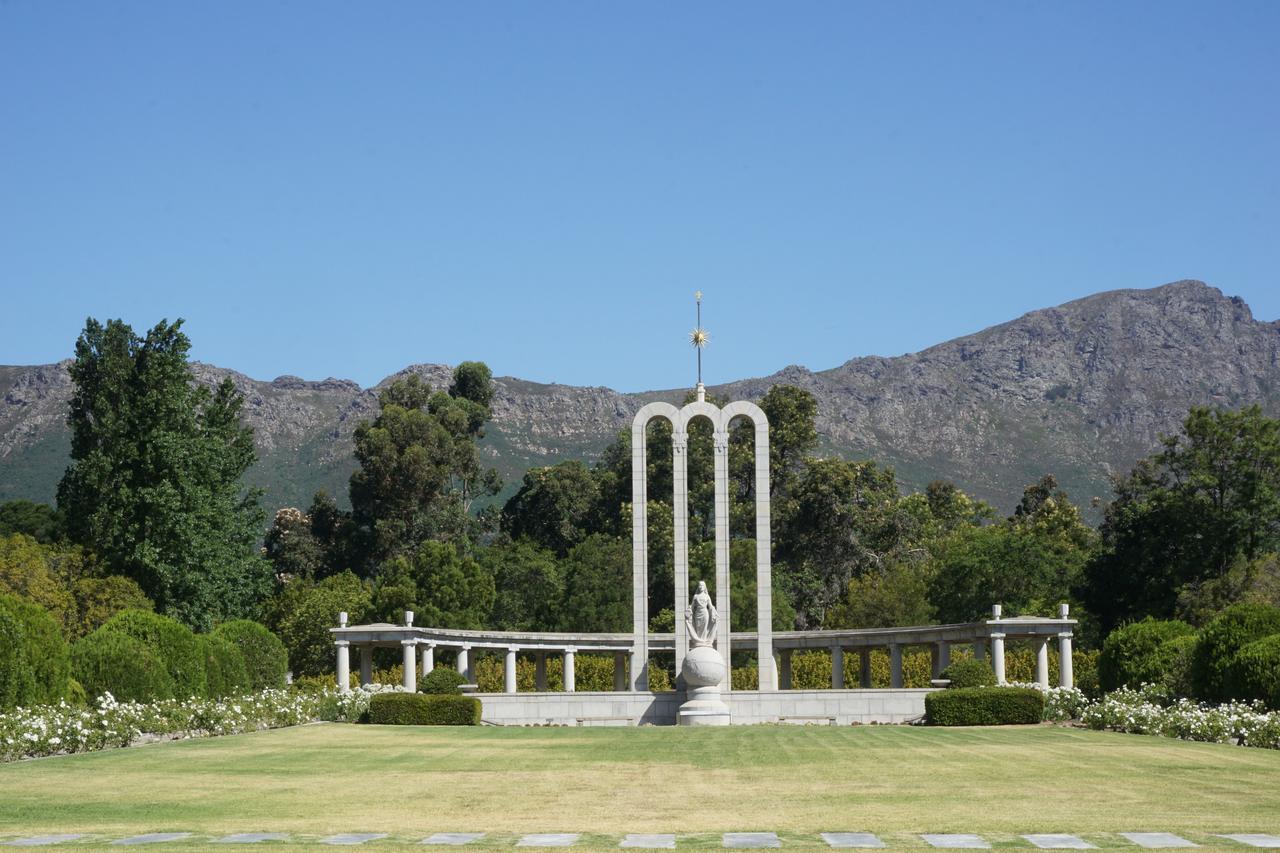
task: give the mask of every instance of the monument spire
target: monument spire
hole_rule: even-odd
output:
[[[695,390],[697,402],[705,402],[705,388],[702,381],[702,351],[709,340],[709,336],[701,324],[701,302],[703,294],[700,290],[695,292],[696,310],[696,326],[690,334],[690,341],[697,353],[697,382]]]

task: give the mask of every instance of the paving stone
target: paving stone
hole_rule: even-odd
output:
[[[1226,838],[1247,845],[1260,848],[1280,848],[1280,836],[1265,834],[1225,834],[1218,837]]]
[[[1126,839],[1144,848],[1153,849],[1187,847],[1198,847],[1199,845],[1177,835],[1169,833],[1155,832],[1142,832],[1140,833],[1119,833]]]
[[[628,834],[619,845],[620,847],[631,848],[674,849],[676,845],[676,836],[672,834]]]
[[[460,846],[484,838],[485,833],[436,833],[422,841],[421,844],[428,845],[437,845]]]
[[[112,842],[112,845],[133,845],[169,842],[184,839],[189,837],[193,834],[188,832],[181,833],[157,833],[145,834],[123,839]]]
[[[822,833],[821,836],[830,847],[837,848],[878,848],[885,847],[885,843],[872,833],[858,832],[851,833],[847,832],[840,833]]]
[[[979,836],[970,834],[922,834],[920,837],[933,847],[940,848],[957,848],[980,849],[990,848],[992,846]]]
[[[43,846],[54,845],[82,838],[84,834],[63,834],[59,835],[54,835],[38,836],[14,839],[3,843],[3,846]]]
[[[725,833],[722,840],[723,847],[730,848],[776,848],[782,846],[775,832],[744,832],[742,833]]]
[[[213,843],[227,843],[231,844],[242,843],[258,843],[268,841],[284,841],[289,839],[288,833],[238,833],[215,840]]]
[[[515,846],[530,847],[570,847],[576,843],[579,837],[578,833],[545,833],[524,835]]]
[[[320,840],[320,843],[328,845],[358,845],[371,841],[387,837],[387,833],[350,833],[330,836]]]
[[[1021,836],[1037,847],[1043,849],[1096,849],[1096,845],[1091,844],[1078,837],[1067,834],[1035,834]]]

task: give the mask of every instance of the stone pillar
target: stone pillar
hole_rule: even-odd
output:
[[[434,659],[435,643],[422,644],[421,657],[421,677],[424,677],[434,670]]]
[[[614,652],[614,681],[613,688],[615,692],[623,692],[627,690],[626,664],[626,654],[621,652]]]
[[[456,666],[457,671],[470,681],[468,674],[470,670],[469,652],[470,646],[464,643],[457,651]]]
[[[336,683],[340,693],[349,693],[349,641],[343,640],[336,640],[335,645],[337,649],[336,678]]]
[[[903,685],[902,662],[902,648],[897,642],[889,645],[890,659],[890,687],[894,689],[901,689]]]
[[[760,408],[752,406],[749,411],[754,426],[755,458],[756,571],[757,579],[757,659],[760,663],[759,689],[763,691],[776,690],[778,685],[777,674],[773,667],[771,548],[769,449],[769,432],[767,418]],[[725,418],[725,427],[728,427],[729,418]]]
[[[832,689],[844,689],[843,659],[843,648],[838,645],[834,645],[830,647],[831,663],[831,685]]]
[[[1060,686],[1070,688],[1074,687],[1072,647],[1073,641],[1073,632],[1068,624],[1063,631],[1058,634],[1060,663]],[[1065,620],[1069,618],[1069,605],[1065,603],[1060,603],[1058,617]]]
[[[647,461],[646,428],[649,417],[647,413],[638,413],[632,424],[632,495],[633,613],[631,664],[632,689],[638,691],[648,690],[648,613],[647,592],[648,588],[647,515]],[[545,692],[545,652],[539,651],[536,660],[542,678],[537,689],[541,692]]]
[[[504,693],[513,694],[517,692],[517,647],[513,646],[509,646],[506,651],[504,662]]]
[[[792,689],[792,650],[788,648],[782,648],[778,650],[779,660],[779,687],[783,690],[788,690]]]
[[[930,679],[937,679],[941,670],[940,663],[940,651],[936,643],[929,644],[930,660]]]
[[[997,684],[1006,684],[1005,669],[1004,644],[1005,635],[1002,633],[992,633],[990,636],[992,664],[995,673]]]
[[[571,647],[566,649],[564,653],[563,674],[564,688],[565,692],[576,692],[575,677],[575,657],[576,649]]]
[[[719,616],[718,638],[717,644],[725,665],[725,677],[721,687],[722,693],[730,691],[732,686],[730,591],[729,539],[728,452],[729,437],[720,424],[713,434],[714,474],[714,530],[715,552],[716,605]],[[759,665],[764,666],[765,662],[761,660]]]
[[[982,661],[986,659],[986,639],[978,638],[972,642],[972,648],[973,658],[978,661]]]
[[[688,649],[688,640],[685,622],[685,613],[689,606],[688,569],[688,552],[687,463],[687,449],[688,437],[682,424],[673,428],[672,439],[673,469],[673,534],[675,671],[678,689],[683,689],[683,661]],[[721,614],[721,625],[725,621]]]
[[[372,683],[373,677],[373,646],[363,645],[359,647],[360,657],[359,668],[360,666],[359,679],[362,686]]]
[[[870,649],[863,648],[859,650],[859,684],[862,689],[868,689],[872,687],[871,654]]]
[[[403,655],[403,685],[406,690],[412,692],[417,690],[416,659],[416,639],[401,640]]]
[[[535,656],[535,689],[539,692],[547,692],[546,651],[538,650]]]
[[[1046,691],[1049,687],[1049,676],[1048,637],[1036,637],[1036,680],[1038,685]]]

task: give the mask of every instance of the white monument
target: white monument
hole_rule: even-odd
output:
[[[698,588],[685,614],[685,624],[690,646],[683,659],[681,674],[688,698],[678,709],[677,723],[681,725],[728,725],[730,721],[730,708],[721,700],[720,685],[725,679],[727,670],[724,660],[714,647],[719,619],[717,611],[707,591],[705,582],[699,581]]]
[[[768,421],[762,409],[749,401],[735,401],[722,409],[706,402],[701,373],[701,351],[709,339],[700,322],[701,293],[697,293],[698,325],[689,336],[698,353],[698,377],[694,401],[679,409],[666,402],[649,403],[637,413],[632,426],[633,536],[633,644],[631,655],[631,689],[638,691],[648,690],[648,614],[647,469],[646,428],[651,419],[665,418],[672,426],[673,484],[674,612],[683,613],[689,598],[688,583],[688,425],[697,418],[706,418],[712,427],[714,448],[714,476],[715,612],[719,630],[712,631],[705,644],[690,646],[691,626],[683,619],[675,619],[675,669],[685,687],[695,692],[714,685],[690,683],[685,658],[696,655],[697,678],[702,682],[715,675],[717,692],[730,690],[731,659],[729,577],[729,425],[736,417],[744,417],[753,424],[755,437],[756,560],[757,593],[757,655],[760,691],[777,691],[777,677],[773,654],[770,538]],[[706,665],[712,647],[722,666],[715,670]],[[726,708],[722,722],[729,722]]]

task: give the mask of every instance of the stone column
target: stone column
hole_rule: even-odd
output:
[[[468,674],[470,670],[469,651],[470,645],[464,644],[457,650],[456,665],[457,671],[470,681]]]
[[[864,648],[859,650],[859,681],[861,689],[868,689],[872,687],[871,654],[869,649]]]
[[[990,636],[992,664],[995,673],[997,684],[1006,684],[1005,669],[1004,644],[1005,635],[1002,633],[992,633]]]
[[[538,650],[535,656],[535,687],[538,692],[547,692],[546,652],[542,650]]]
[[[359,673],[360,684],[363,686],[372,683],[373,677],[373,648],[367,645],[363,645],[359,647],[360,654]]]
[[[832,689],[844,689],[843,659],[843,648],[838,645],[834,645],[830,647],[831,663],[831,685]]]
[[[1063,631],[1058,634],[1060,662],[1060,686],[1069,688],[1074,687],[1072,650],[1073,632],[1068,624]],[[1063,602],[1059,607],[1059,619],[1069,619],[1069,605]]]
[[[755,450],[755,483],[757,606],[757,659],[760,663],[759,689],[763,691],[776,690],[778,685],[777,674],[773,667],[772,649],[773,645],[771,565],[770,480],[769,469],[769,431],[767,417],[758,407],[751,406],[750,413],[754,428]],[[728,418],[724,424],[728,428]]]
[[[337,649],[336,678],[336,683],[340,693],[349,693],[349,640],[336,640],[335,645]]]
[[[509,646],[506,651],[504,663],[504,693],[513,694],[517,692],[517,647],[513,646]]]
[[[416,649],[417,641],[413,639],[401,641],[403,656],[403,685],[406,691],[417,691],[416,658]]]
[[[936,643],[929,644],[930,660],[930,678],[935,679],[939,677],[940,669],[940,651]]]
[[[576,692],[575,677],[575,657],[576,649],[572,647],[566,649],[564,653],[563,674],[564,688],[565,692]]]
[[[894,689],[901,689],[903,685],[902,662],[902,648],[897,642],[889,645],[890,659],[890,687]]]
[[[434,653],[436,643],[430,643],[422,644],[421,657],[421,676],[424,677],[434,670]]]
[[[633,690],[644,691],[648,689],[648,656],[647,641],[648,631],[647,576],[648,561],[647,544],[647,462],[646,429],[649,415],[638,413],[632,424],[632,478],[633,612],[631,668]],[[539,651],[535,662],[541,677],[537,690],[545,692],[545,652]]]
[[[1041,688],[1047,690],[1049,687],[1049,678],[1048,637],[1036,637],[1036,681]]]
[[[720,424],[713,433],[714,475],[714,530],[715,552],[716,604],[719,616],[718,647],[725,664],[725,678],[721,686],[721,693],[731,690],[732,682],[730,591],[729,539],[728,452],[729,435]],[[762,659],[760,665],[766,665]]]
[[[673,535],[675,672],[678,690],[683,687],[682,665],[688,646],[685,613],[689,606],[688,569],[687,452],[688,437],[682,424],[673,429],[672,440],[673,468]],[[725,620],[721,614],[722,625]]]
[[[627,690],[626,664],[626,654],[621,652],[614,652],[614,681],[613,688],[615,692],[623,692]]]
[[[783,690],[788,690],[792,689],[792,650],[788,648],[782,648],[778,650],[779,660],[779,687]]]

